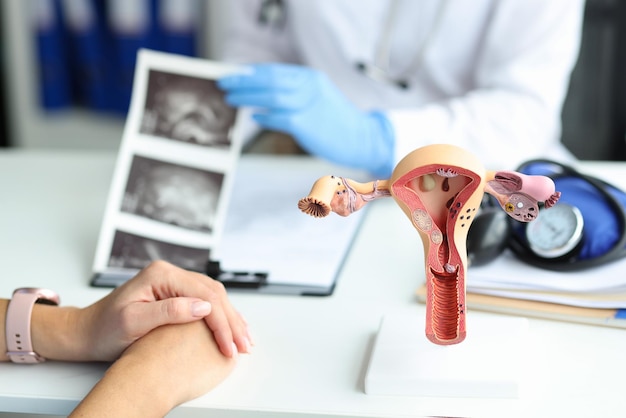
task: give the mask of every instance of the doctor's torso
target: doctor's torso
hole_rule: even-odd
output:
[[[499,1],[491,0],[400,0],[396,2],[396,9],[392,11],[392,0],[317,0],[313,1],[284,1],[285,20],[283,29],[265,29],[275,35],[276,40],[268,38],[263,48],[273,50],[283,60],[307,65],[325,72],[350,99],[364,108],[376,108],[391,104],[395,107],[413,106],[460,95],[474,88],[475,72],[489,28],[489,22]],[[387,75],[393,79],[406,79],[411,87],[403,90],[394,85],[372,80],[355,69],[358,63],[375,64],[381,50],[388,58]],[[276,60],[277,56],[268,56],[266,60]]]

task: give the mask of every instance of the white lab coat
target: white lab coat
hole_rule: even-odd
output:
[[[432,143],[453,143],[474,152],[488,168],[513,168],[528,158],[549,157],[564,160],[571,157],[560,143],[562,106],[569,83],[569,77],[578,55],[585,0],[399,0],[399,9],[390,32],[389,75],[407,79],[411,87],[405,91],[391,84],[373,80],[354,69],[357,62],[372,63],[390,5],[389,0],[285,0],[285,26],[259,24],[258,18],[262,0],[228,0],[229,15],[221,59],[237,62],[288,62],[306,65],[322,71],[360,108],[384,110],[393,124],[396,138],[396,162],[415,148]],[[443,12],[439,25],[432,23],[442,6]],[[421,55],[421,61],[415,69],[410,68],[417,55]]]

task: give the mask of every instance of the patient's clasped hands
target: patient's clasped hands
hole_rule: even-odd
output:
[[[102,378],[72,413],[71,417],[87,416],[92,417],[116,416],[135,417],[163,416],[173,408],[210,390],[226,378],[236,364],[238,353],[248,353],[253,343],[246,322],[230,303],[224,285],[205,275],[185,270],[163,261],[157,261],[152,263],[127,282],[96,302],[84,308],[35,304],[32,311],[31,336],[34,351],[48,360],[77,361],[105,361],[113,363]],[[0,345],[5,348],[0,354],[0,361],[8,361],[3,330]],[[0,312],[5,312],[8,300],[0,298]]]
[[[158,261],[151,264],[139,273],[136,277],[117,288],[104,298],[83,310],[79,310],[78,327],[84,331],[85,352],[86,357],[80,360],[110,361],[117,358],[125,348],[155,328],[168,324],[180,324],[203,319],[212,332],[221,352],[227,357],[232,357],[236,351],[249,352],[251,344],[251,338],[245,320],[234,308],[228,299],[224,286],[219,282],[201,274],[184,270],[162,261]]]

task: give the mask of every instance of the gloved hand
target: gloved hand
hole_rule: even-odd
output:
[[[391,124],[381,112],[365,112],[358,109],[336,88],[326,76],[318,71],[306,67],[284,64],[259,64],[251,66],[251,74],[229,75],[218,80],[218,86],[226,92],[225,100],[234,107],[245,106],[260,108],[252,116],[262,127],[291,134],[306,151],[335,163],[355,168],[368,170],[380,178],[389,178],[394,166],[394,134]]]

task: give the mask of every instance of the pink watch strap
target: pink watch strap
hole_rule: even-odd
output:
[[[60,300],[55,293],[46,289],[28,288],[23,288],[15,291],[7,309],[6,320],[6,333],[7,355],[13,363],[39,363],[46,360],[33,351],[31,338],[31,317],[34,304],[39,300],[42,299],[51,304],[58,305]]]

